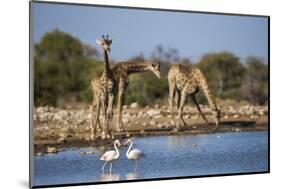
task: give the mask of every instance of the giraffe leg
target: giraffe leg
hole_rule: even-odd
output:
[[[114,95],[110,94],[108,98],[107,114],[107,115],[109,119],[112,119],[113,117],[113,109]]]
[[[119,86],[118,101],[117,109],[118,113],[118,117],[117,132],[119,132],[123,130],[122,115],[123,97],[124,99],[124,85],[121,84],[121,82]]]
[[[108,135],[107,137],[111,138],[111,128],[109,128],[109,124],[110,124],[113,118],[113,109],[114,95],[112,94],[110,94],[108,98],[107,114],[106,117],[107,115],[107,122],[106,127]]]
[[[187,92],[183,91],[181,93],[181,98],[179,108],[178,115],[178,119],[177,128],[178,130],[181,126],[181,123],[183,123],[183,125],[187,125],[186,124],[183,118],[182,113],[183,109],[186,99],[187,94],[185,93]]]
[[[97,123],[99,122],[100,106],[100,102],[97,100],[95,100],[92,105],[91,108],[91,140],[94,140],[96,135],[96,133]],[[96,113],[95,122],[94,119],[94,115],[93,110],[95,106],[96,108]]]
[[[175,84],[173,82],[169,81],[169,107],[170,105],[169,109],[170,109],[172,124],[173,122],[173,102],[175,94]]]
[[[107,119],[106,110],[106,106],[105,102],[103,102],[101,103],[102,107],[103,120],[102,125],[102,134],[101,135],[102,139],[105,139],[107,134],[106,131]]]
[[[175,93],[175,101],[177,109],[178,110],[179,110],[181,95],[181,94],[176,88]]]
[[[211,124],[209,122],[202,111],[201,110],[201,109],[196,99],[196,97],[193,93],[193,95],[191,95],[192,99],[196,106],[198,111],[199,111],[200,114],[207,124],[207,125]]]

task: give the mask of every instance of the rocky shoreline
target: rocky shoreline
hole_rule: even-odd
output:
[[[137,136],[142,137],[146,136],[195,134],[227,132],[258,131],[268,130],[268,106],[257,106],[245,105],[236,107],[232,106],[225,106],[221,107],[222,117],[219,129],[214,129],[214,126],[208,126],[200,116],[196,108],[191,106],[186,106],[184,110],[184,118],[188,125],[184,127],[179,131],[174,129],[173,123],[171,120],[171,115],[167,106],[161,106],[157,104],[152,107],[149,106],[141,107],[136,103],[124,106],[123,116],[124,132],[114,134],[113,138],[121,138]],[[98,138],[94,141],[90,141],[90,120],[91,120],[89,107],[85,106],[79,107],[74,107],[56,108],[48,106],[34,108],[33,124],[34,150],[35,155],[41,155],[45,153],[55,153],[65,148],[74,147],[98,146],[112,143],[112,139],[102,140]],[[202,110],[207,116],[211,122],[211,112],[208,106],[201,106]],[[113,123],[116,123],[116,114],[115,112]]]

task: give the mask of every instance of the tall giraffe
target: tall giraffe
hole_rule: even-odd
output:
[[[182,116],[183,107],[186,101],[186,97],[190,95],[198,110],[205,121],[209,124],[208,120],[203,113],[196,99],[195,94],[201,89],[206,97],[209,105],[212,111],[214,122],[215,120],[216,127],[218,127],[220,119],[220,111],[217,106],[212,96],[210,91],[206,80],[201,71],[197,68],[192,68],[179,64],[175,64],[177,65],[172,65],[168,73],[169,93],[169,97],[170,111],[173,119],[173,102],[175,99],[178,109],[178,113],[177,128],[180,129],[181,121],[184,125],[186,124]]]
[[[123,103],[125,92],[126,89],[129,84],[129,75],[131,74],[143,72],[147,72],[149,71],[156,75],[159,79],[161,77],[160,70],[160,63],[158,62],[147,61],[143,62],[135,62],[129,61],[131,62],[120,62],[114,65],[112,69],[113,76],[117,86],[118,90],[114,90],[115,94],[114,96],[116,96],[118,91],[118,102],[117,107],[118,117],[118,121],[116,129],[119,132],[123,130],[122,117],[122,111]],[[98,116],[97,118],[94,130],[96,131],[97,124],[99,124],[99,121]],[[111,106],[114,104],[110,104]]]
[[[109,128],[109,119],[112,119],[113,109],[112,111],[112,106],[114,98],[114,96],[116,88],[116,83],[114,79],[113,74],[110,68],[109,64],[108,53],[111,51],[110,46],[112,42],[113,41],[109,39],[108,34],[105,38],[103,34],[102,39],[103,40],[96,40],[97,43],[102,46],[103,51],[104,55],[104,70],[101,76],[102,77],[92,79],[91,83],[91,87],[93,96],[93,100],[91,108],[91,139],[95,139],[96,129],[96,125],[99,121],[100,109],[102,109],[103,120],[103,124],[102,138],[110,137]],[[94,116],[93,113],[93,108],[96,107],[96,113],[95,122],[93,123]]]

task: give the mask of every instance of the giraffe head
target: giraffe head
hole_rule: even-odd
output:
[[[105,35],[107,36],[102,35],[102,39],[100,40],[96,40],[96,43],[102,46],[103,50],[104,50],[109,53],[111,49],[110,50],[110,46],[112,42],[111,38],[110,40],[108,35]]]
[[[150,64],[148,68],[151,72],[155,74],[160,80],[161,76],[160,67],[160,62],[150,62]]]

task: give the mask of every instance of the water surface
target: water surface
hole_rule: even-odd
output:
[[[126,151],[124,146],[120,151],[121,155],[117,161],[113,162],[113,169],[112,174],[108,174],[109,166],[105,168],[105,173],[101,173],[101,168],[104,162],[98,160],[102,154],[102,150],[90,148],[69,149],[56,154],[51,154],[43,156],[35,156],[35,185],[44,185],[63,184],[119,180],[138,179],[157,178],[206,175],[234,173],[260,172],[268,170],[268,131],[261,132],[248,132],[226,133],[197,135],[175,136],[165,136],[134,138],[134,147],[142,150],[147,155],[138,162],[137,172],[134,171],[135,166],[134,161],[127,159],[125,155]],[[79,152],[84,151],[93,151],[97,152],[93,155],[80,156]]]

